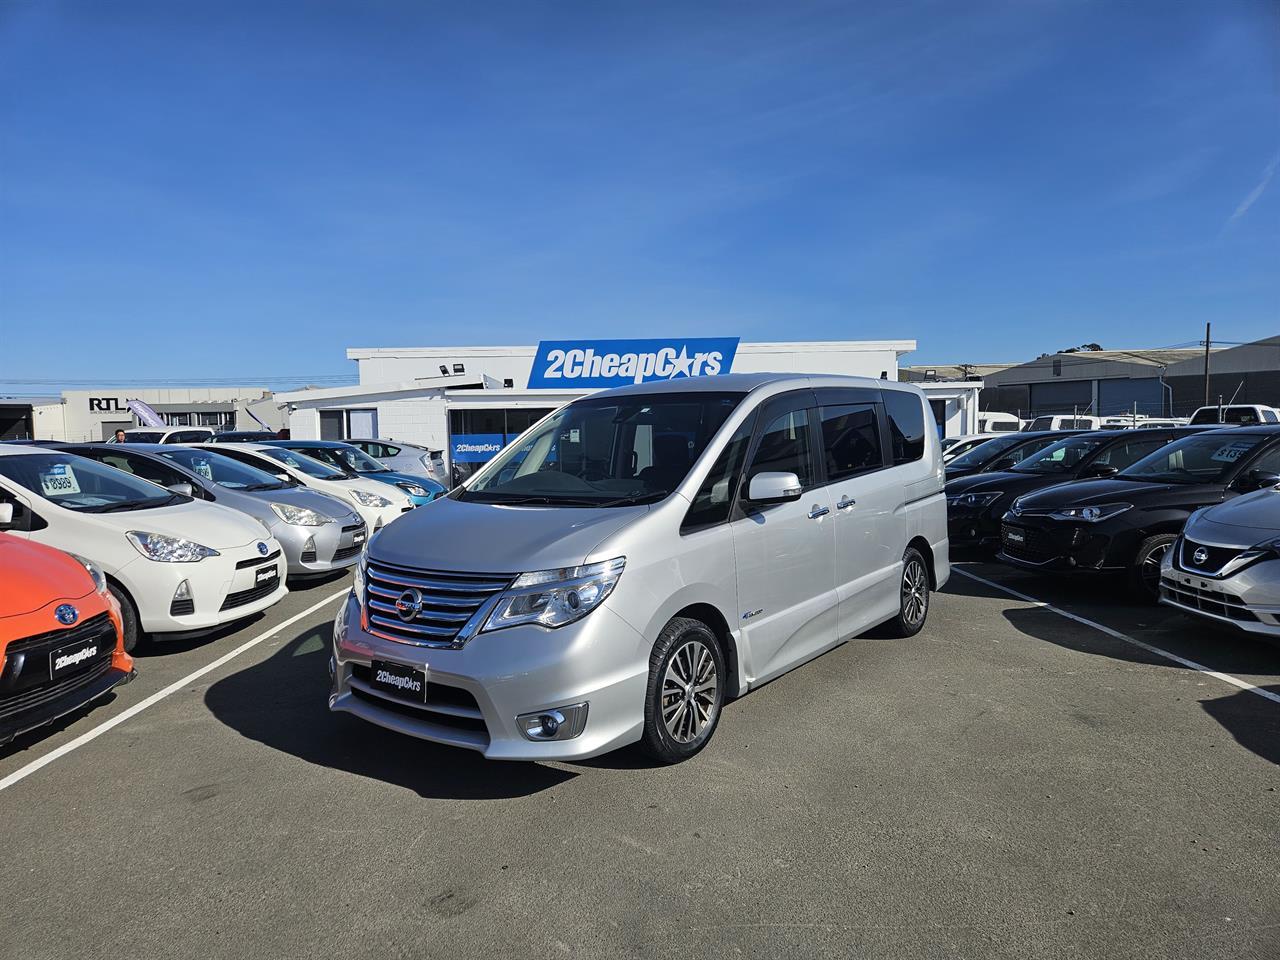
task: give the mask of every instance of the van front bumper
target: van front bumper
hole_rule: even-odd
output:
[[[391,641],[367,633],[361,628],[359,604],[352,593],[335,619],[330,710],[350,713],[381,726],[434,742],[475,750],[492,759],[530,760],[581,759],[603,754],[641,738],[650,646],[640,634],[604,605],[575,623],[555,629],[525,625],[477,635],[460,648],[430,648]],[[586,724],[580,735],[566,740],[534,741],[523,735],[516,718],[582,703],[588,704]],[[370,669],[375,660],[411,667],[426,674],[426,697],[397,696],[372,686]]]

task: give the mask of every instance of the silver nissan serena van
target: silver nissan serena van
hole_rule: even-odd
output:
[[[922,391],[907,384],[847,377],[735,374],[640,384],[597,393],[566,405],[530,428],[462,486],[382,530],[367,543],[350,596],[335,621],[330,707],[417,737],[480,751],[492,759],[585,759],[637,741],[656,760],[673,763],[691,757],[711,738],[725,703],[879,624],[900,638],[918,633],[928,614],[930,594],[947,580],[949,568],[944,477],[936,428]]]

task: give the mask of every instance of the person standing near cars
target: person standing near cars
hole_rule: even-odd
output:
[[[125,443],[127,438],[124,429],[117,429],[115,432],[113,442],[116,443]]]

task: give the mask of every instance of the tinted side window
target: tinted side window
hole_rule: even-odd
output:
[[[914,394],[895,390],[883,390],[882,394],[889,422],[892,462],[896,465],[923,459],[925,437],[925,426],[924,409],[919,397]],[[992,429],[1003,428],[1004,424],[991,424]]]
[[[750,416],[736,431],[713,465],[705,480],[697,492],[681,526],[681,532],[686,533],[721,523],[727,520],[741,475],[754,424],[755,416]]]
[[[1278,418],[1276,413],[1272,410],[1267,409],[1262,411],[1263,422],[1272,423],[1280,422],[1280,418]]]
[[[779,416],[765,427],[750,470],[750,476],[764,472],[789,472],[798,476],[804,489],[809,489],[814,483],[809,437],[809,417],[811,410],[795,410]]]
[[[856,404],[822,408],[823,451],[828,481],[836,481],[883,466],[883,460],[876,405],[872,404]]]
[[[387,445],[381,445],[381,454],[372,454],[376,457],[396,457],[400,452],[401,448]]]
[[[1259,470],[1264,472],[1271,473],[1280,474],[1280,446],[1269,449],[1256,459],[1249,467],[1249,471]]]

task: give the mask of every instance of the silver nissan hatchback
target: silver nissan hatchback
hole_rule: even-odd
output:
[[[905,384],[848,377],[736,374],[626,386],[574,401],[535,424],[463,485],[374,535],[358,565],[353,590],[335,621],[330,707],[417,737],[476,750],[493,759],[585,759],[636,742],[662,763],[688,759],[708,742],[727,702],[879,624],[898,637],[914,635],[925,623],[931,595],[949,576],[944,474],[934,419],[921,390]]]

